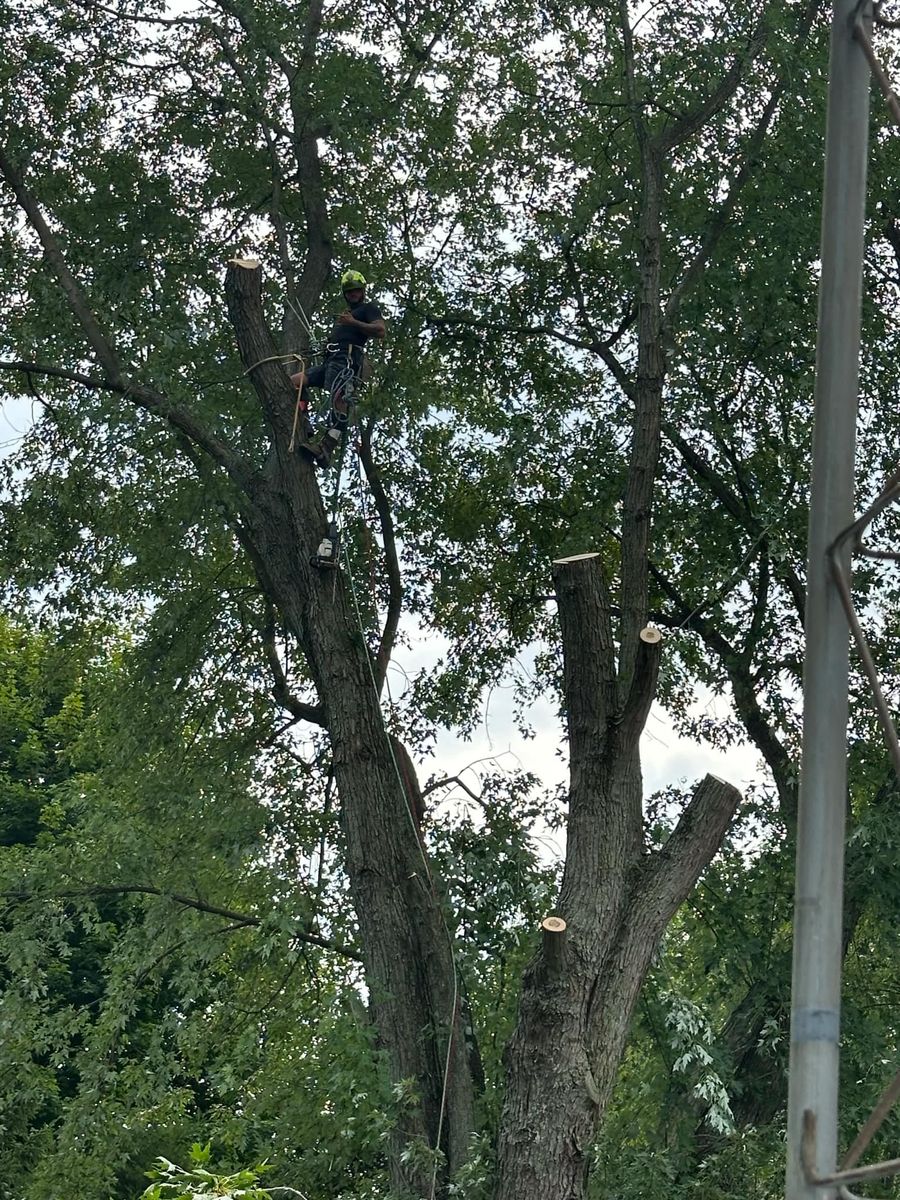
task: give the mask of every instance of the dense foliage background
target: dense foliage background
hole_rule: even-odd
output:
[[[471,734],[487,687],[514,680],[523,738],[536,696],[561,698],[559,637],[548,569],[553,557],[597,550],[615,583],[629,458],[645,188],[634,112],[663,143],[671,131],[660,226],[666,380],[649,568],[652,615],[667,637],[657,693],[678,729],[703,743],[756,746],[761,770],[712,866],[670,927],[647,979],[616,1088],[594,1147],[591,1197],[765,1198],[781,1191],[804,565],[828,13],[811,3],[659,3],[642,12],[617,3],[313,4],[212,0],[195,8],[126,0],[0,0],[0,149],[35,199],[93,311],[127,367],[249,457],[263,454],[266,434],[224,311],[223,264],[237,254],[263,262],[268,317],[288,352],[304,350],[296,313],[325,212],[331,271],[315,323],[326,333],[343,265],[364,270],[390,323],[361,412],[399,548],[406,622],[442,648],[385,711],[428,779],[423,835],[441,886],[481,1074],[473,1158],[447,1194],[488,1197],[504,1081],[502,1056],[541,917],[552,909],[561,873],[542,836],[564,822],[565,797],[545,779],[484,769],[463,788],[430,755],[438,729]],[[293,715],[284,694],[314,703],[313,685],[228,524],[229,485],[160,412],[97,384],[92,351],[6,172],[0,229],[2,397],[26,432],[0,462],[5,614],[0,625],[0,1196],[12,1200],[131,1200],[157,1155],[185,1162],[191,1143],[208,1141],[224,1170],[268,1159],[267,1184],[299,1188],[311,1200],[363,1200],[387,1195],[388,1138],[414,1100],[412,1083],[392,1081],[369,1018],[326,736]],[[897,788],[855,679],[848,858],[842,1120],[850,1139],[897,1062]],[[874,108],[859,499],[896,465],[898,143]],[[375,494],[354,459],[347,468],[342,510],[364,637],[374,643],[391,591]],[[868,567],[856,579],[888,682],[895,685],[896,577]],[[685,780],[645,802],[649,846],[664,845],[690,788]],[[733,716],[715,722],[691,704],[699,688],[730,696]],[[538,648],[534,674],[515,670],[518,654]],[[900,1128],[895,1116],[881,1135],[886,1158]]]

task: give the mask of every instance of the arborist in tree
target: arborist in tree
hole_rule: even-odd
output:
[[[313,429],[309,427],[309,440],[300,444],[299,448],[311,454],[320,466],[328,466],[335,450],[348,426],[357,383],[363,375],[366,362],[363,348],[370,338],[384,338],[386,331],[380,307],[365,298],[366,280],[360,272],[348,269],[341,277],[341,288],[348,307],[337,316],[329,337],[323,362],[306,372],[301,371],[291,376],[291,381],[300,391],[300,404],[305,414],[309,406],[308,387],[327,388],[331,395],[331,405],[324,435],[317,441],[313,441]]]

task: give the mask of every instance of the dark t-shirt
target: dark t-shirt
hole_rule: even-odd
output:
[[[355,326],[341,323],[336,321],[331,330],[329,341],[338,343],[344,346],[353,346],[362,347],[373,335]],[[378,305],[373,302],[363,302],[350,309],[351,315],[357,320],[367,323],[371,323],[382,320],[382,313]]]

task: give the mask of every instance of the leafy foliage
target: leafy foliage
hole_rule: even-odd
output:
[[[316,144],[335,258],[376,279],[392,331],[363,407],[401,546],[406,611],[441,650],[391,711],[395,728],[424,757],[439,729],[473,732],[485,687],[514,678],[522,724],[533,696],[561,701],[558,632],[548,597],[553,557],[596,549],[616,587],[633,402],[621,382],[636,370],[642,193],[619,5],[325,6],[314,50],[306,41],[313,5],[221,3],[186,13],[155,5],[4,1],[0,104],[4,151],[28,179],[82,287],[131,373],[167,393],[262,470],[268,448],[263,418],[244,381],[221,301],[221,262],[251,252],[264,262],[270,318],[288,352],[301,351],[286,295],[302,269],[312,201],[301,148]],[[272,647],[295,697],[315,701],[313,681],[267,605],[235,533],[236,489],[161,418],[92,383],[89,351],[30,227],[14,214],[2,226],[4,401],[34,407],[19,446],[0,463],[3,585],[10,612],[32,614],[0,625],[0,876],[3,892],[0,1195],[132,1197],[153,1158],[182,1161],[191,1142],[211,1138],[228,1163],[261,1161],[313,1198],[384,1193],[388,1137],[405,1119],[368,1018],[324,739],[303,733],[272,698]],[[713,248],[667,329],[664,433],[650,557],[652,615],[670,632],[658,695],[680,732],[722,746],[753,738],[770,774],[659,951],[596,1156],[596,1195],[668,1195],[769,1196],[780,1187],[778,1109],[783,1096],[791,842],[795,805],[807,466],[811,405],[826,22],[793,1],[766,6],[761,47],[731,97],[673,151],[663,183],[661,280],[668,298],[714,233]],[[439,787],[422,831],[439,877],[483,1077],[477,1153],[450,1191],[474,1200],[492,1187],[491,1146],[502,1102],[502,1055],[539,915],[550,907],[560,873],[537,841],[564,806],[532,776],[484,776],[477,799]],[[896,1056],[891,964],[896,803],[866,710],[855,710],[845,1053],[849,1126],[879,1087],[875,1064]],[[661,3],[635,25],[634,102],[651,137],[663,137],[708,98],[757,36],[758,4]],[[894,148],[875,115],[860,498],[894,465],[898,286],[888,231],[898,199]],[[370,634],[390,595],[370,499],[362,483],[344,494],[345,526]],[[896,579],[877,568],[857,576],[887,671],[896,632]],[[214,1177],[197,1157],[191,1170],[166,1166],[146,1196],[225,1187],[263,1196],[252,1171]],[[646,845],[662,846],[685,797],[675,791],[646,803]],[[715,721],[692,703],[699,689],[733,697],[735,716]],[[72,369],[86,381],[6,368],[19,361]],[[534,677],[515,671],[516,655],[538,645]]]
[[[216,1175],[206,1167],[210,1158],[210,1146],[194,1143],[190,1152],[191,1167],[183,1168],[163,1158],[158,1160],[153,1170],[148,1173],[154,1181],[142,1194],[141,1200],[193,1200],[197,1197],[218,1196],[228,1200],[269,1200],[273,1192],[257,1185],[265,1164],[229,1175]],[[278,1189],[288,1191],[295,1189]]]

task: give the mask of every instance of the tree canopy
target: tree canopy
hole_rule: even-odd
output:
[[[827,22],[817,0],[629,5],[334,3],[1,0],[0,133],[3,399],[26,429],[0,463],[5,610],[0,630],[1,919],[0,1196],[130,1200],[159,1156],[187,1165],[190,1147],[211,1142],[223,1176],[269,1161],[260,1185],[320,1198],[767,1196],[780,1189],[791,899]],[[846,949],[845,1114],[850,1134],[896,1053],[896,786],[855,683]],[[363,270],[388,322],[339,472],[325,476],[289,447],[296,397],[288,376],[328,333],[345,267]],[[874,110],[860,498],[891,468],[896,417],[897,171],[883,113]],[[534,698],[551,697],[566,726],[567,789],[520,771],[451,778],[431,756],[438,730],[471,736],[487,689],[511,681],[523,738]],[[712,776],[643,795],[640,737],[653,701],[696,741],[757,748],[762,775],[746,795]],[[854,577],[889,676],[896,582],[873,565]],[[385,680],[413,637],[441,647],[394,697]],[[335,503],[342,527],[341,570],[323,573],[311,562]],[[715,721],[693,702],[707,692],[729,697],[731,716]],[[548,827],[566,844],[559,861],[544,848]]]

